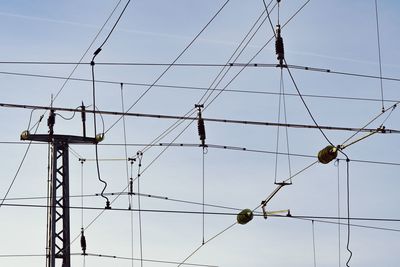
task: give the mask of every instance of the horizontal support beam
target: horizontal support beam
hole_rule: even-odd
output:
[[[259,126],[275,126],[295,128],[317,129],[328,130],[363,132],[392,133],[400,134],[400,130],[391,129],[371,128],[360,128],[350,127],[330,126],[321,125],[317,126],[315,125],[297,124],[283,123],[260,121],[237,120],[229,119],[207,118],[203,118],[204,121],[215,122],[219,123],[240,124]],[[95,111],[91,110],[86,110],[85,113],[92,113],[105,115],[120,116],[140,117],[147,118],[166,119],[181,120],[197,120],[197,117],[181,116],[172,115],[154,114],[139,113],[110,111],[99,110]],[[67,112],[80,112],[80,110],[75,108],[50,107],[46,106],[31,105],[0,103],[0,107],[11,108],[35,109],[40,110],[51,110]]]

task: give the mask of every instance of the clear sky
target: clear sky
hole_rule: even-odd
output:
[[[72,266],[141,266],[140,257],[144,258],[143,267],[176,266],[197,249],[187,263],[229,267],[294,266],[345,266],[349,256],[346,245],[353,253],[349,266],[399,266],[400,221],[376,220],[351,220],[350,235],[347,226],[347,179],[350,191],[350,218],[400,219],[399,170],[399,133],[377,133],[343,150],[351,160],[347,169],[344,155],[326,165],[318,163],[293,178],[293,184],[282,188],[267,205],[267,211],[289,210],[294,217],[255,217],[247,225],[237,225],[216,236],[236,221],[237,210],[248,208],[261,215],[259,205],[276,187],[274,181],[282,182],[316,161],[317,152],[330,143],[340,145],[353,134],[349,131],[323,130],[328,140],[315,128],[291,128],[205,121],[206,142],[209,146],[203,158],[196,122],[185,121],[159,139],[155,139],[178,121],[170,119],[127,117],[115,124],[119,116],[104,115],[104,124],[97,115],[97,132],[106,132],[104,141],[98,146],[100,177],[108,182],[106,190],[113,209],[102,212],[106,201],[99,195],[103,187],[97,176],[94,145],[71,145],[70,164],[71,229],[72,250]],[[168,0],[132,0],[114,31],[95,60],[96,105],[99,110],[116,111],[128,110],[135,113],[181,116],[197,116],[193,105],[200,103],[207,105],[202,117],[276,123],[296,124],[315,125],[297,91],[296,86],[317,123],[326,126],[361,128],[381,113],[382,104],[386,112],[366,127],[400,130],[400,112],[391,108],[400,98],[398,87],[400,75],[399,1],[377,0],[382,79],[381,84],[375,0],[302,0],[280,1],[279,12],[274,0],[269,7],[271,24],[281,23],[287,64],[325,69],[331,72],[289,68],[296,84],[285,69],[268,66],[222,68],[225,63],[254,63],[277,64],[273,34],[262,0]],[[90,61],[94,52],[106,38],[126,2],[122,1],[67,83],[56,77],[68,77],[76,65],[48,63],[75,63],[80,60],[119,1],[35,1],[3,1],[0,7],[0,55],[1,103],[48,106],[52,97],[57,95],[53,106],[74,109],[83,103],[92,110],[93,104]],[[46,144],[19,142],[20,133],[28,128],[33,132],[43,110],[0,107],[2,127],[0,142],[2,168],[0,183],[0,198],[7,197],[0,209],[0,266],[44,266],[46,259],[46,212],[48,149]],[[55,130],[57,134],[82,135],[80,113],[57,112]],[[127,197],[128,178],[136,178],[133,191],[147,194],[140,198],[141,213],[128,211],[129,203],[138,210],[138,196]],[[81,227],[85,227],[88,257],[82,257],[79,241]],[[127,160],[136,156],[138,151],[144,151],[140,169],[137,161],[131,166]],[[87,130],[89,137],[94,135],[93,116],[88,113]],[[47,113],[36,131],[47,134]],[[109,63],[150,63],[154,65],[103,65]],[[188,47],[176,62],[191,65],[167,67]],[[239,47],[240,55],[234,52],[250,30],[245,42]],[[172,146],[148,146],[154,141]],[[350,142],[367,135],[359,132]],[[214,19],[210,21],[224,3],[228,2]],[[87,159],[83,165],[78,158]],[[203,194],[205,214],[203,222]]]

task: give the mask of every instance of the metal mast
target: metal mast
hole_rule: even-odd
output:
[[[49,134],[31,134],[25,130],[21,135],[21,140],[26,140],[50,143],[51,147],[51,175],[49,183],[50,193],[50,200],[47,214],[48,218],[47,250],[46,254],[47,260],[47,267],[56,267],[56,262],[63,262],[58,266],[67,267],[71,267],[70,254],[70,232],[69,177],[69,144],[94,144],[99,141],[95,138],[90,138],[85,136],[85,129],[84,136],[60,135],[54,134],[53,127],[55,123],[55,115],[54,110],[51,110],[48,120]]]

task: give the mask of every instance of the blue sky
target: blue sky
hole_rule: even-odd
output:
[[[27,1],[19,0],[0,4],[1,42],[0,74],[2,83],[0,103],[49,105],[52,95],[56,95],[64,81],[60,80],[4,74],[8,72],[67,77],[75,66],[70,64],[52,65],[8,64],[4,61],[78,62],[118,1]],[[318,266],[345,266],[349,254],[346,250],[347,226],[314,221],[314,255],[312,220],[256,217],[246,225],[237,225],[203,246],[188,262],[230,267],[249,266],[312,266],[315,258]],[[282,30],[287,64],[329,69],[333,71],[379,76],[378,50],[374,1],[311,0]],[[225,1],[153,0],[137,0],[131,2],[117,27],[95,62],[171,63],[209,21]],[[204,157],[205,203],[242,209],[257,207],[275,188],[275,172],[280,182],[312,163],[316,158],[290,156],[290,169],[287,156],[280,155],[275,166],[275,154],[211,148]],[[398,134],[376,134],[345,149],[350,159],[350,216],[355,217],[400,219],[398,185],[399,158],[398,149],[400,142]],[[361,128],[382,111],[380,79],[376,79],[291,69],[297,86],[319,125]],[[247,67],[234,79],[240,68],[231,68],[218,87],[229,85],[203,113],[203,117],[254,121],[278,122],[280,73],[278,68]],[[346,162],[340,159],[339,164],[316,164],[293,179],[293,184],[282,189],[267,206],[268,211],[290,209],[293,215],[346,217]],[[202,149],[198,147],[170,147],[158,158],[164,147],[155,146],[145,151],[141,167],[140,191],[147,194],[202,203]],[[83,218],[89,253],[132,258],[140,258],[139,214],[115,209],[128,209],[129,198],[123,194],[112,203],[113,210],[105,212],[89,226],[100,210],[71,210],[71,240],[79,236]],[[262,0],[231,1],[176,63],[225,64],[264,9]],[[141,212],[143,259],[180,262],[202,244],[202,216],[198,214],[159,213]],[[44,266],[45,256],[21,257],[14,255],[29,254],[45,255],[46,242],[46,209],[5,206],[0,207],[1,244],[0,242],[0,266]],[[206,91],[193,88],[210,88],[221,67],[181,67],[171,68],[156,84],[169,87],[152,87],[130,112],[182,116],[192,109]],[[96,83],[96,106],[101,110],[122,111],[120,83],[124,83],[123,96],[126,111],[149,87],[129,84],[152,84],[167,66],[113,66],[95,65],[96,80],[108,80],[116,83]],[[353,253],[349,266],[398,266],[400,227],[398,222],[351,221],[358,225],[387,228],[391,230],[351,227],[350,246]],[[0,114],[2,125],[0,197],[5,196],[28,145],[18,143],[20,133],[27,128],[31,110],[2,108]],[[127,170],[122,120],[112,127],[118,116],[104,116],[106,134],[99,151],[101,176],[108,182],[107,193],[117,193],[125,190],[132,169]],[[231,146],[260,151],[276,151],[277,127],[206,122],[207,144]],[[20,197],[46,197],[47,145],[33,144],[4,204],[47,204],[45,199],[11,200]],[[81,207],[81,165],[77,157],[88,159],[83,166],[83,181],[84,207],[104,208],[104,199],[94,195],[100,193],[102,185],[97,178],[94,147],[73,145],[70,163],[71,205]],[[379,26],[383,77],[400,78],[399,3],[394,0],[378,1]],[[133,157],[162,132],[173,124],[174,120],[126,117],[127,155]],[[315,156],[328,143],[317,129],[288,128],[290,153]],[[54,102],[55,107],[75,108],[83,102],[88,106],[93,104],[91,82],[70,80]],[[314,125],[286,70],[283,75],[287,122]],[[202,206],[141,196],[141,209],[202,212]],[[274,34],[267,19],[236,62],[247,63]],[[186,122],[157,142],[170,143],[199,144],[197,126]],[[206,241],[236,221],[235,215],[205,215],[204,233]],[[139,261],[89,256],[85,258],[85,266],[141,266]],[[61,134],[81,135],[81,117],[77,114],[71,121],[56,117],[55,132]],[[384,104],[387,109],[400,99],[397,81],[383,80]],[[281,1],[279,16],[282,25],[306,2],[306,0]],[[277,64],[273,40],[258,55],[251,63]],[[89,63],[93,53],[105,38],[117,17],[115,13],[82,62]],[[351,136],[350,131],[323,131],[336,146]],[[399,112],[395,109],[384,124],[387,129],[399,129]],[[91,79],[90,65],[78,66],[72,77]],[[279,152],[287,153],[285,128],[280,127]],[[72,266],[83,266],[84,256],[72,256]],[[233,210],[206,207],[206,212],[237,213]],[[93,135],[93,117],[88,114],[88,134]],[[70,246],[73,253],[81,253],[79,240]],[[368,127],[378,128],[389,111]],[[47,133],[46,116],[37,133]],[[271,13],[272,24],[277,24],[278,12],[275,8]],[[38,120],[43,111],[32,112],[32,124]],[[398,163],[393,165],[361,162],[359,160]],[[159,263],[143,262],[148,267],[168,265]],[[136,177],[139,166],[134,163],[131,176]],[[133,197],[133,207],[138,208],[138,198]],[[120,13],[126,1],[122,1],[116,13]],[[98,133],[103,130],[98,117]],[[72,113],[60,112],[66,118]]]

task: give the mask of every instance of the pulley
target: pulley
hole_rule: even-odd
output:
[[[248,209],[243,209],[237,216],[237,223],[242,224],[242,225],[246,224],[252,220],[253,218],[253,214],[252,210]]]
[[[338,152],[338,148],[331,145],[329,145],[323,149],[319,151],[318,156],[318,161],[323,164],[326,164],[330,162],[335,159],[336,159]]]

